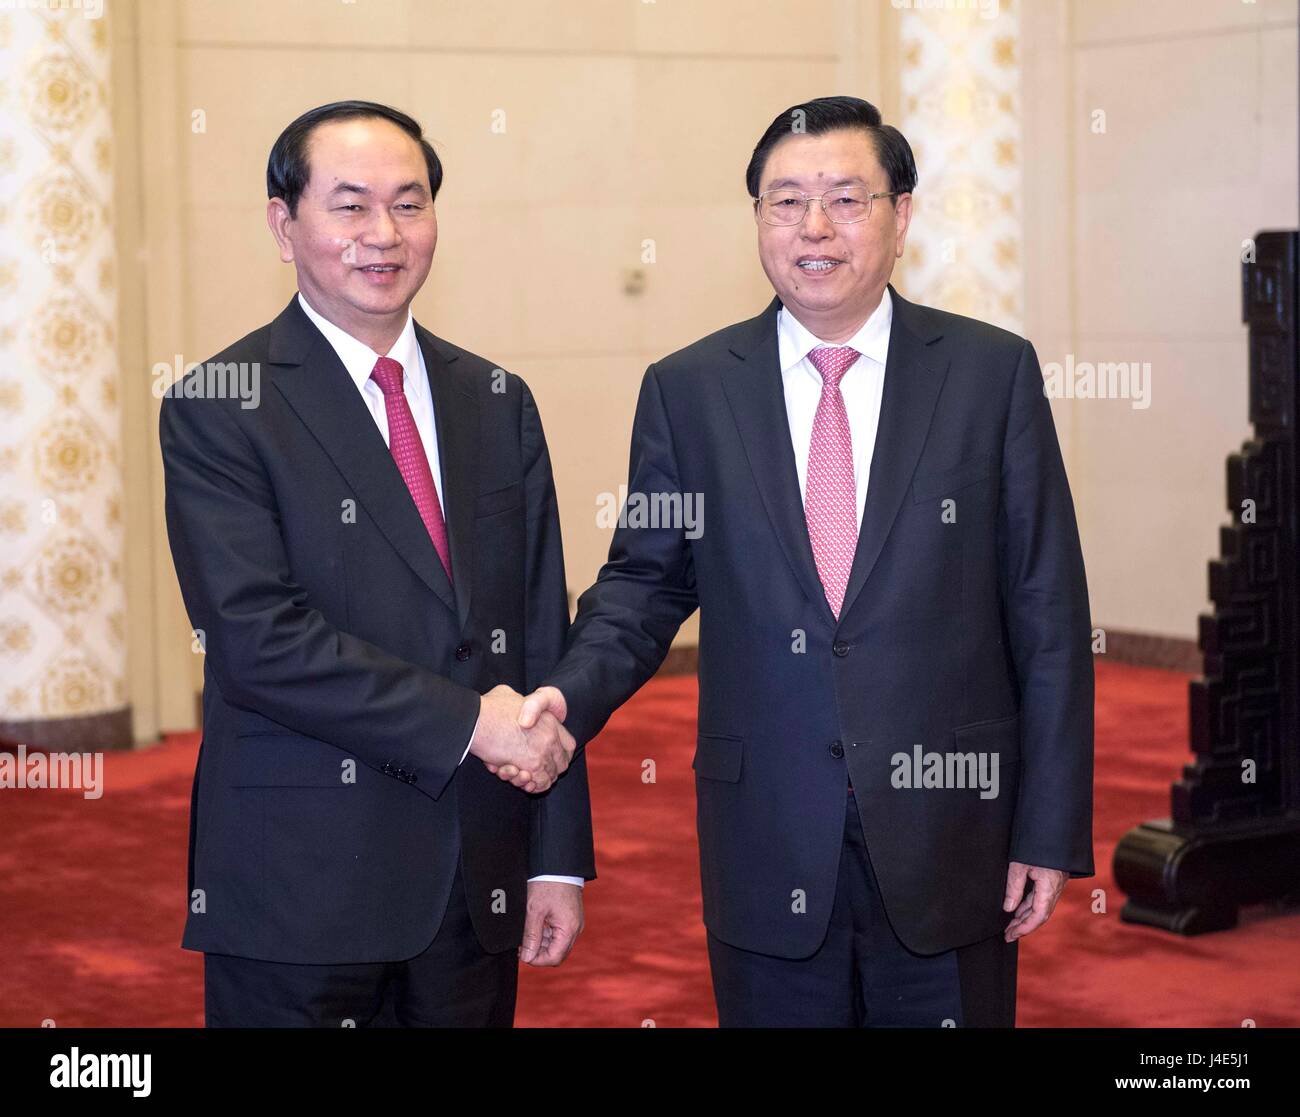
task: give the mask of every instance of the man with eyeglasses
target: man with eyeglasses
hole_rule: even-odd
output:
[[[745,177],[754,200],[759,257],[777,296],[758,317],[723,329],[650,366],[643,381],[631,440],[629,494],[696,494],[704,524],[687,535],[681,524],[618,528],[598,580],[581,598],[565,657],[520,712],[523,726],[548,710],[584,745],[660,665],[681,622],[700,608],[698,740],[695,761],[704,914],[719,1021],[723,1026],[1013,1026],[1018,940],[1047,921],[1068,877],[1090,876],[1093,685],[1088,594],[1072,501],[1034,347],[1009,331],[906,301],[888,282],[910,223],[916,171],[909,143],[865,100],[833,96],[795,106],[775,118],[756,146]],[[505,764],[496,773],[527,786],[526,775]]]

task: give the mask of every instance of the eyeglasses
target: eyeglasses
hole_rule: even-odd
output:
[[[764,191],[754,201],[758,214],[764,222],[774,225],[789,226],[801,224],[807,214],[809,202],[815,199],[819,201],[826,216],[832,223],[843,224],[860,222],[870,217],[873,198],[898,196],[899,191],[879,192],[871,193],[860,187],[843,187],[817,195],[809,195],[793,189],[780,189]]]

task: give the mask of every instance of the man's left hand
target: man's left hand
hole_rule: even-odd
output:
[[[1048,920],[1069,878],[1069,872],[1012,861],[1009,865],[1003,911],[1011,911],[1019,900],[1020,905],[1004,932],[1005,941],[1009,943],[1032,932]],[[1024,892],[1027,880],[1033,880],[1033,890],[1026,896]]]
[[[522,943],[519,952],[520,960],[534,966],[558,966],[567,956],[584,925],[582,887],[560,881],[530,881],[527,886],[527,911]]]

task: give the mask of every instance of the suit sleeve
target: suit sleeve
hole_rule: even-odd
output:
[[[569,624],[568,600],[558,509],[550,460],[538,409],[527,387],[523,386],[520,439],[523,459],[527,526],[525,565],[525,694],[536,688],[561,657]],[[594,879],[596,875],[585,753],[577,750],[566,772],[546,792],[534,797],[529,876],[547,875]]]
[[[1071,877],[1093,876],[1092,811],[1094,684],[1089,598],[1073,502],[1036,353],[1026,341],[1017,366],[1003,451],[998,543],[1003,609],[1020,691],[1021,771],[1010,854],[1011,860],[1068,871]]]
[[[165,477],[165,507],[169,541],[181,591],[193,627],[203,632],[208,673],[228,703],[260,714],[294,731],[346,750],[377,770],[391,761],[416,775],[415,788],[437,799],[453,776],[477,720],[481,697],[474,691],[336,628],[308,602],[305,590],[294,581],[279,529],[281,513],[274,490],[253,446],[221,401],[164,396],[160,416],[160,439]]]
[[[618,526],[606,561],[595,583],[579,598],[578,611],[564,659],[546,681],[565,695],[568,711],[566,725],[581,747],[597,734],[614,711],[629,698],[658,670],[680,626],[698,606],[692,555],[683,524],[661,526]],[[644,376],[633,425],[629,463],[628,498],[638,494],[682,494],[672,434],[655,365],[651,365]]]

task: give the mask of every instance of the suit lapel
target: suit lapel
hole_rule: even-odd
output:
[[[723,384],[745,451],[746,457],[770,521],[793,572],[809,600],[819,605],[831,625],[835,623],[816,569],[804,515],[786,409],[777,338],[776,315],[781,303],[775,297],[763,313],[745,324],[730,349],[741,361],[723,374]]]
[[[271,324],[269,363],[277,367],[274,377],[275,386],[322,446],[382,534],[419,577],[450,610],[458,610],[452,588],[417,509],[385,443],[355,385],[330,344],[301,309],[295,295],[283,313]]]
[[[428,374],[433,402],[444,498],[443,514],[447,524],[456,608],[462,630],[468,622],[474,566],[474,507],[479,469],[479,405],[472,384],[460,371],[457,351],[416,323],[415,329]]]
[[[896,518],[927,437],[930,422],[947,373],[948,361],[940,359],[926,347],[943,335],[931,327],[926,310],[901,298],[890,284],[893,308],[880,416],[871,463],[864,512],[841,613],[844,619],[873,569]]]

